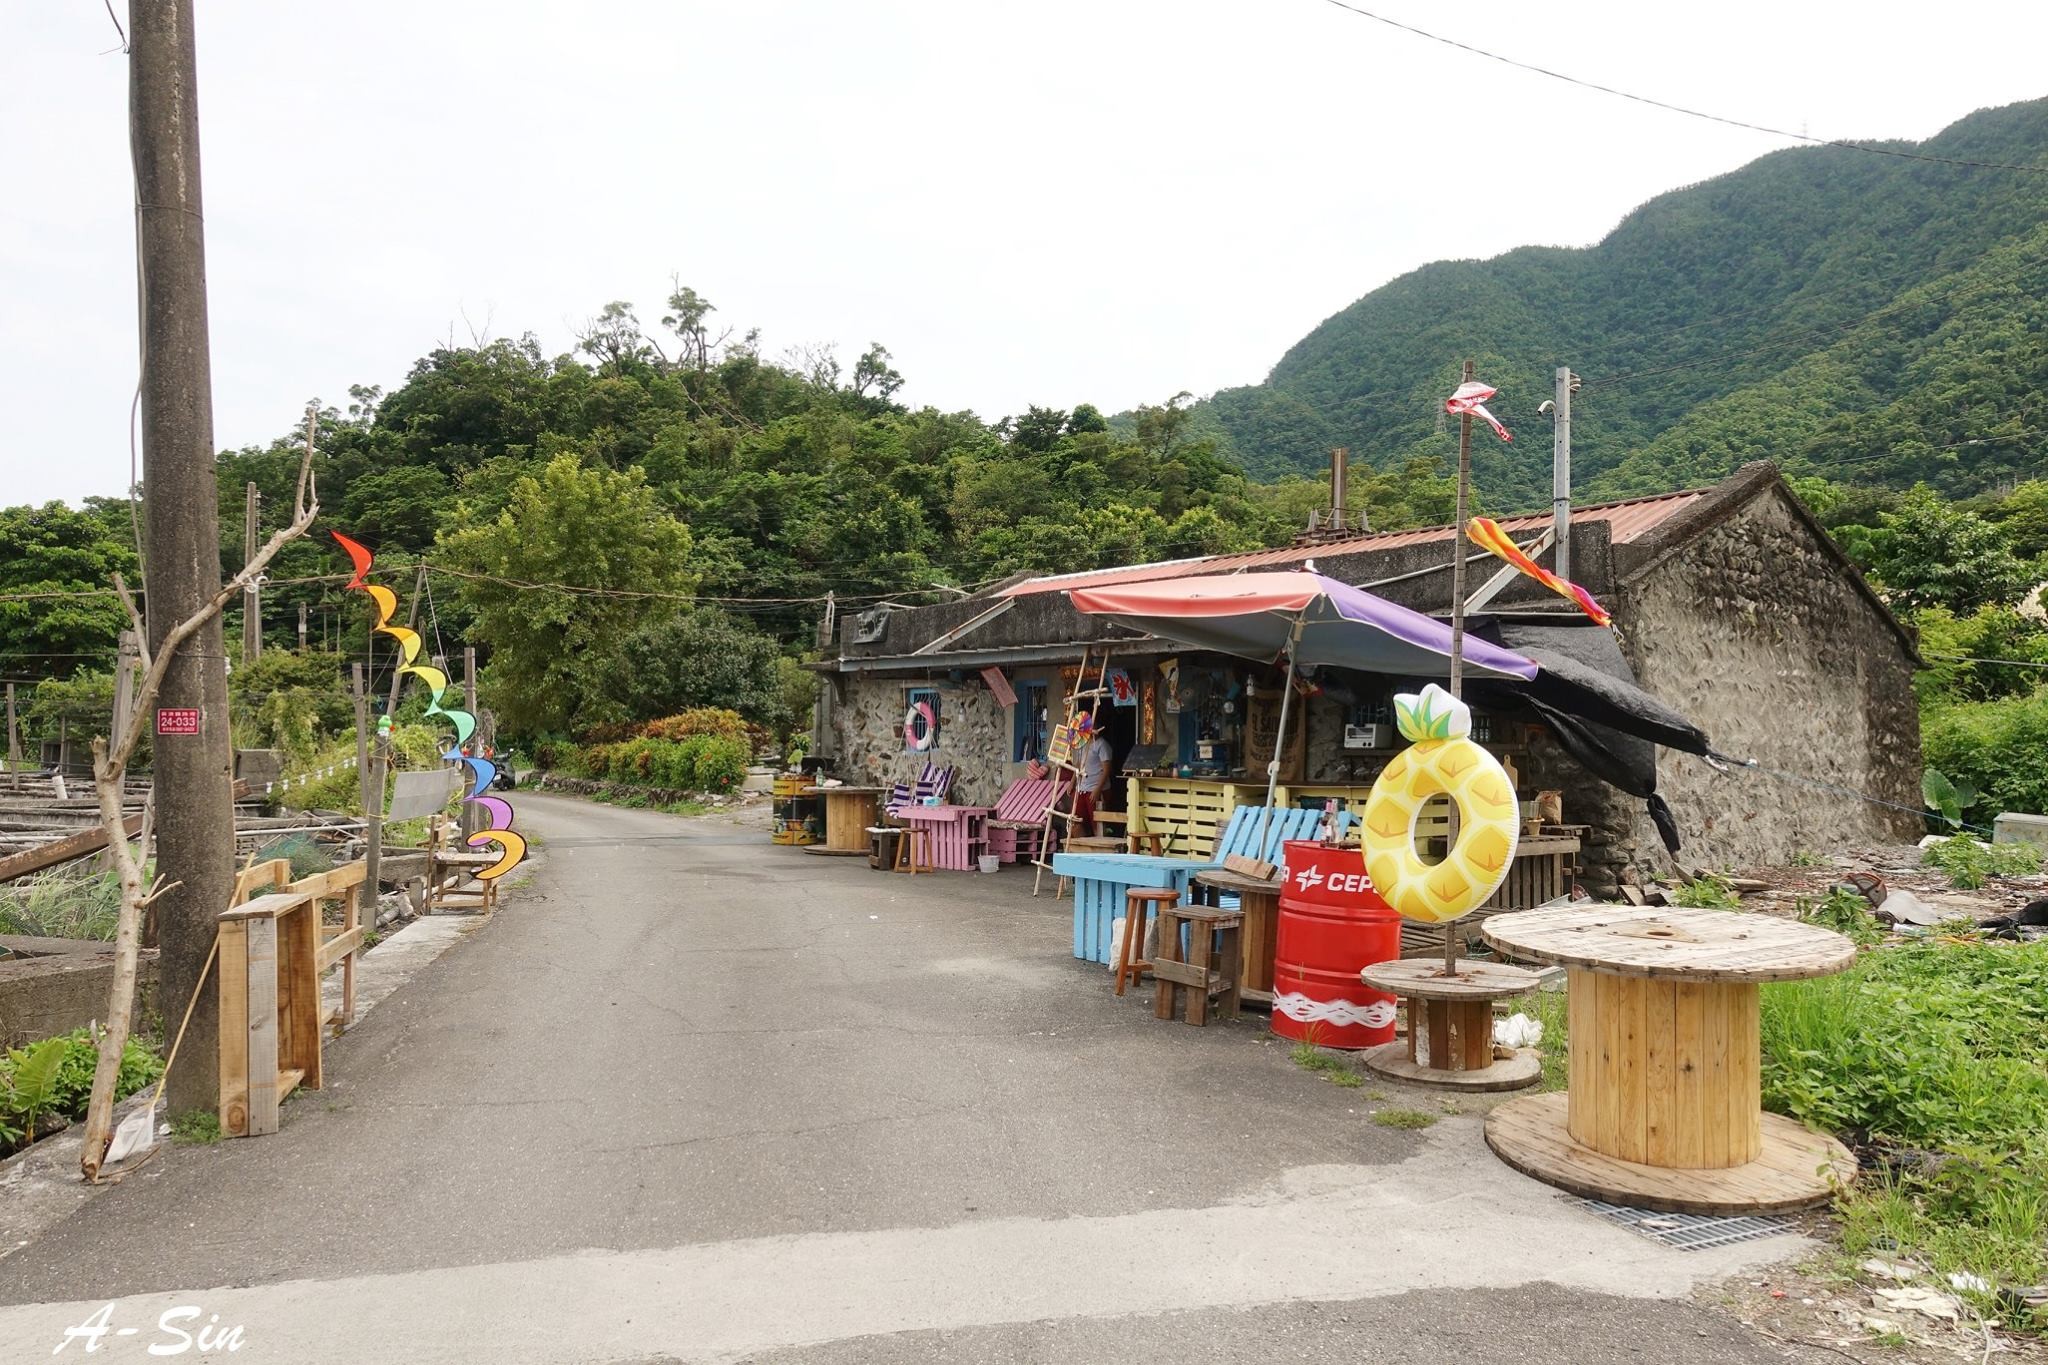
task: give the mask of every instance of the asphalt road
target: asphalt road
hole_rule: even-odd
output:
[[[539,855],[493,920],[455,945],[330,1048],[328,1088],[291,1099],[276,1137],[176,1150],[0,1265],[0,1360],[44,1356],[109,1301],[99,1360],[145,1359],[164,1310],[199,1309],[173,1326],[241,1329],[240,1361],[774,1361],[1245,1361],[1375,1359],[1780,1361],[1785,1350],[1689,1298],[1697,1284],[1798,1250],[1792,1239],[1703,1253],[1673,1252],[1585,1213],[1492,1160],[1468,1111],[1418,1133],[1373,1125],[1373,1108],[1435,1104],[1421,1093],[1339,1088],[1295,1069],[1256,1016],[1199,1030],[1152,1019],[1148,991],[1116,1000],[1102,970],[1071,959],[1069,903],[1031,897],[1029,870],[906,878],[769,844],[759,830],[526,794],[517,803]]]

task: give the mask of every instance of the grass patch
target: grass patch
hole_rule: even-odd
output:
[[[1871,911],[1868,900],[1857,891],[1838,886],[1817,902],[1808,897],[1799,897],[1796,902],[1798,917],[1804,922],[1841,933],[1862,948],[1874,947],[1886,938],[1886,930]]]
[[[1542,1066],[1542,1076],[1538,1086],[1539,1093],[1567,1089],[1569,1078],[1568,1019],[1567,995],[1565,991],[1539,989],[1518,1006],[1538,1021],[1544,1030],[1538,1048]]]
[[[1320,1075],[1333,1084],[1346,1088],[1362,1087],[1363,1080],[1357,1071],[1344,1059],[1304,1041],[1295,1043],[1290,1052],[1291,1059],[1298,1068]]]
[[[1397,1129],[1414,1130],[1426,1129],[1438,1122],[1438,1116],[1421,1110],[1397,1108],[1375,1110],[1371,1116],[1373,1122],[1378,1126]]]
[[[1986,845],[1967,835],[1958,835],[1928,847],[1923,856],[1923,864],[1938,869],[1959,889],[1978,889],[1990,878],[2033,875],[2041,870],[2043,854],[2041,848],[2026,842]]]
[[[1867,953],[1850,971],[1831,978],[1764,987],[1762,1032],[1764,1105],[1822,1129],[1865,1142],[1880,1158],[1838,1202],[1846,1251],[1917,1258],[1942,1275],[1965,1271],[2007,1286],[2037,1283],[2048,1273],[2048,980],[2048,941],[2025,945],[1918,943]],[[1981,1311],[1996,1312],[1988,1296],[1967,1294]]]
[[[120,893],[118,875],[93,871],[88,860],[67,867],[50,870],[40,875],[0,885],[0,933],[85,940],[113,941],[118,920]]]
[[[1703,873],[1673,891],[1669,898],[1673,906],[1693,908],[1737,909],[1741,902],[1740,897],[1729,882],[1716,874]]]
[[[210,1145],[224,1141],[224,1134],[216,1112],[203,1110],[196,1110],[174,1117],[170,1123],[171,1136],[176,1143],[187,1145]]]

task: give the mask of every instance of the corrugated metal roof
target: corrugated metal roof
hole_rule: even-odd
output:
[[[1400,548],[1451,539],[1453,527],[1443,526],[1415,530],[1369,534],[1311,545],[1119,567],[1112,569],[1032,578],[1004,591],[1007,597],[1202,574],[1291,567],[1311,558],[1328,558]],[[1605,521],[1613,544],[1631,543],[1708,494],[1711,489],[1697,489],[1574,508],[1573,521]],[[1551,515],[1547,512],[1500,519],[1500,525],[1512,536],[1541,532],[1550,525]]]

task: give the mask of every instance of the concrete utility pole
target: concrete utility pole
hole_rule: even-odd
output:
[[[261,585],[253,581],[244,592],[243,615],[243,662],[245,666],[253,663],[261,652]],[[260,497],[257,484],[252,481],[245,484],[244,565],[255,559],[258,547],[258,528]]]
[[[298,654],[306,654],[308,645],[308,604],[302,601],[298,606]]]
[[[1561,366],[1556,369],[1553,421],[1554,427],[1553,517],[1554,571],[1558,577],[1568,579],[1570,574],[1571,434],[1571,399],[1580,379],[1567,367]]]
[[[173,627],[203,609],[222,584],[219,550],[192,0],[130,0],[130,126],[134,159],[141,308],[142,435],[146,545],[147,635],[154,651]],[[199,734],[158,736],[154,742],[158,868],[172,886],[156,902],[162,952],[159,999],[168,1018],[192,999],[215,936],[217,914],[229,904],[235,876],[230,740],[223,630],[217,612],[179,649],[166,670],[157,703],[160,708],[197,708]],[[193,1007],[178,1067],[168,1077],[170,1113],[216,1109],[218,1026],[216,997],[209,989]]]
[[[1449,692],[1454,697],[1462,697],[1466,564],[1468,549],[1466,526],[1469,508],[1472,415],[1468,412],[1460,415],[1459,451],[1455,500],[1455,523],[1453,540],[1451,650],[1449,665]],[[1474,363],[1468,359],[1463,365],[1461,383],[1468,384],[1474,380]]]
[[[10,789],[18,793],[20,780],[19,775],[20,757],[16,710],[16,683],[9,681],[5,686],[7,760],[10,774]]]

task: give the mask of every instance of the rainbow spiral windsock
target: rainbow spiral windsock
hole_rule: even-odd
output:
[[[423,640],[415,630],[391,623],[397,607],[397,596],[391,589],[365,581],[373,560],[373,551],[338,531],[330,533],[348,554],[355,569],[345,588],[367,593],[378,611],[374,630],[395,639],[402,655],[399,673],[413,675],[425,684],[431,693],[426,715],[441,718],[455,730],[455,741],[442,755],[443,759],[466,768],[469,787],[463,803],[478,805],[488,818],[487,826],[465,841],[471,848],[493,843],[500,845],[504,854],[497,862],[475,873],[483,881],[503,876],[525,857],[526,840],[512,830],[513,808],[506,801],[488,794],[498,770],[492,760],[462,753],[476,728],[475,717],[466,710],[442,707],[441,696],[450,685],[446,672],[430,663],[418,662]]]

